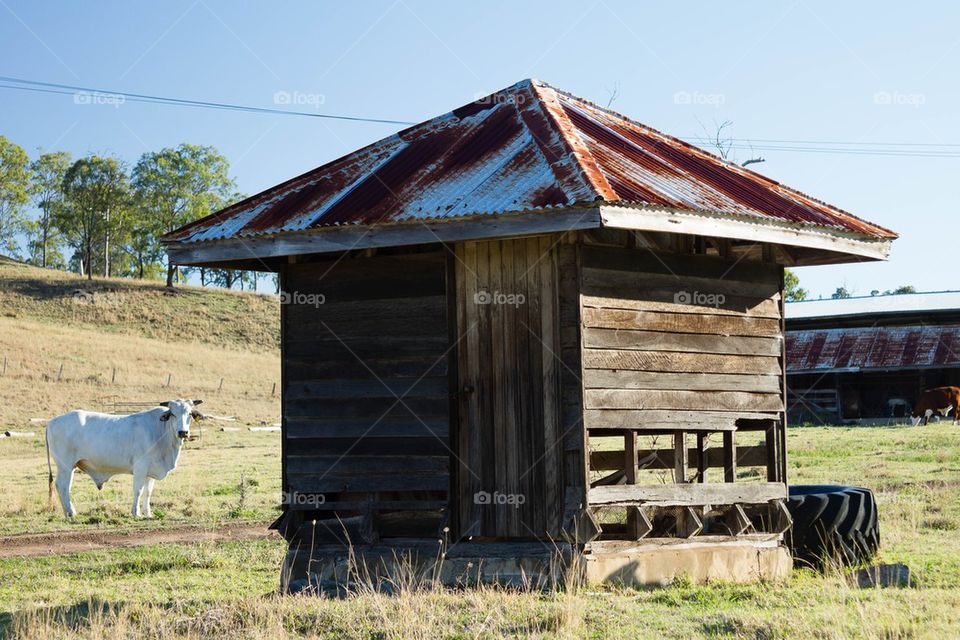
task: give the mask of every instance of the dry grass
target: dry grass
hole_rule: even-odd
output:
[[[90,281],[68,272],[42,269],[20,263],[0,262],[0,317],[26,319],[59,326],[86,327],[104,333],[141,336],[174,343],[195,342],[220,345],[246,351],[273,352],[279,347],[279,304],[276,296],[179,285],[172,292],[157,281],[96,278]]]
[[[631,638],[642,637],[723,638],[950,638],[960,636],[960,545],[955,534],[960,523],[960,478],[950,470],[960,456],[960,430],[943,422],[926,428],[789,429],[793,478],[799,482],[844,482],[876,487],[880,506],[883,562],[905,562],[916,579],[911,588],[857,589],[839,571],[826,576],[798,570],[785,583],[745,585],[723,584],[695,585],[680,581],[667,589],[570,588],[556,592],[479,587],[460,591],[441,588],[432,581],[398,576],[389,595],[361,582],[358,593],[342,600],[323,597],[282,597],[275,595],[284,548],[281,540],[189,545],[167,545],[43,558],[0,560],[0,610],[9,611],[6,627],[12,637],[128,638],[133,637],[194,638],[204,637],[445,638]],[[158,495],[171,490],[186,500],[194,483],[203,484],[206,477],[238,477],[256,447],[247,439],[239,455],[231,456],[227,433],[223,440],[193,458],[158,487]],[[217,507],[223,515],[237,498],[234,494]],[[278,476],[278,470],[265,468],[260,477]],[[939,473],[929,465],[945,465]]]

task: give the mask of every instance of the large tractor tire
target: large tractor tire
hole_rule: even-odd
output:
[[[869,560],[878,550],[880,541],[877,505],[872,492],[868,489],[857,487],[826,485],[794,485],[789,488],[788,508],[793,518],[792,537],[792,549],[794,557],[800,564],[817,568],[858,564]]]

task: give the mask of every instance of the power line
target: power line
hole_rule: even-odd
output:
[[[723,138],[721,139],[737,142],[749,143],[753,142],[762,143],[795,144],[800,144],[853,145],[876,146],[887,146],[894,147],[898,146],[909,147],[960,147],[960,143],[920,143],[898,142],[856,141],[849,142],[843,141],[818,141],[765,139],[749,138],[731,138]],[[705,142],[713,142],[715,139],[701,136],[677,136],[684,139]]]
[[[74,96],[76,101],[86,94],[86,100],[108,101],[122,96],[124,101],[264,114],[281,115],[408,126],[417,123],[410,121],[329,114],[208,101],[196,100],[100,89],[4,76],[0,76],[0,89],[14,90]],[[724,138],[730,143],[730,149],[850,155],[932,158],[960,158],[960,143],[905,143],[866,141],[866,142],[732,138]],[[716,141],[703,136],[679,136],[683,139],[702,144]]]
[[[288,115],[350,121],[402,125],[411,125],[416,123],[407,121],[328,114],[251,106],[207,101],[193,100],[119,91],[113,91],[65,84],[44,82],[4,76],[0,76],[0,82],[14,83],[0,86],[0,88],[75,95],[79,92],[105,98],[122,96],[126,100],[137,102],[238,111],[279,115]],[[40,88],[46,88],[44,92]]]

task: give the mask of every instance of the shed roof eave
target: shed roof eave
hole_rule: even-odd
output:
[[[282,233],[268,236],[242,237],[196,242],[165,241],[167,254],[172,263],[187,266],[215,265],[224,261],[260,259],[312,254],[331,253],[361,249],[404,246],[556,233],[599,228],[601,224],[599,209],[594,206],[502,215],[478,215],[454,219],[416,220],[369,225],[345,225]]]
[[[819,227],[815,229],[800,224],[774,221],[743,216],[734,218],[730,214],[707,211],[691,211],[651,205],[618,205],[600,205],[601,222],[604,227],[686,234],[725,238],[800,247],[825,251],[832,256],[826,260],[820,259],[815,264],[824,264],[867,261],[887,261],[893,238],[881,238]]]

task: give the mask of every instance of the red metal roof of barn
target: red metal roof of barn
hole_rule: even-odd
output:
[[[450,219],[473,215],[510,213],[600,203],[661,206],[679,210],[725,214],[740,219],[794,223],[805,227],[831,229],[877,239],[895,239],[896,234],[614,112],[534,80],[527,80],[426,122],[411,127],[176,230],[163,239],[170,241],[189,242],[269,235],[340,225]]]
[[[837,371],[856,371],[954,367],[960,366],[960,325],[925,326],[925,325],[869,327],[787,331],[786,338],[787,366],[788,373],[825,373]]]

